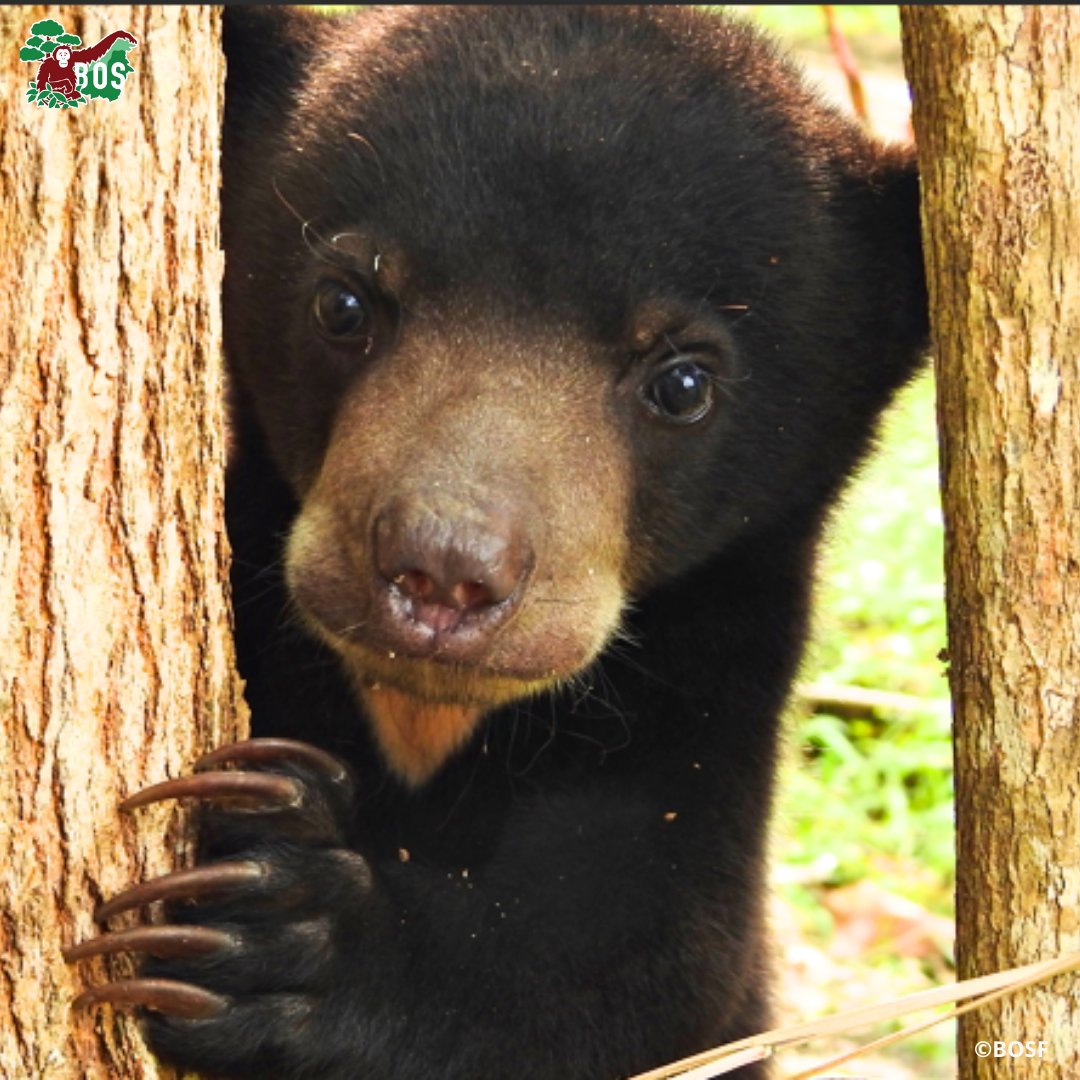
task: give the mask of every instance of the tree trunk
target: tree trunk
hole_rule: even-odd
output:
[[[95,933],[90,912],[104,896],[174,867],[188,849],[178,808],[154,808],[122,821],[116,803],[132,790],[187,769],[199,752],[238,735],[239,691],[232,661],[231,619],[224,587],[227,553],[222,523],[223,434],[220,358],[219,141],[222,76],[217,11],[207,7],[71,8],[0,8],[0,37],[6,58],[0,102],[0,486],[0,1076],[17,1080],[154,1078],[166,1075],[142,1047],[131,1024],[104,1008],[91,1015],[72,1014],[69,1003],[84,984],[105,977],[100,960],[72,971],[61,960],[61,947]],[[35,107],[25,97],[38,65],[15,60],[33,22],[56,18],[87,47],[117,28],[130,31],[138,41],[129,58],[135,69],[115,102],[97,98],[71,110]]]
[[[923,177],[923,217],[937,357],[952,691],[955,712],[958,849],[958,960],[962,977],[1050,957],[1080,945],[1080,259],[1080,7],[912,6],[902,9],[905,52],[914,94],[914,120]],[[1077,1077],[1080,1066],[1080,996],[1072,975],[981,1009],[962,1023],[958,1044],[962,1078]],[[980,1057],[979,1041],[1047,1043],[1034,1057]]]

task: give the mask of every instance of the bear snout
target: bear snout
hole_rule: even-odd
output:
[[[453,633],[467,623],[482,648],[484,635],[503,623],[518,603],[535,558],[524,524],[510,511],[446,497],[403,496],[394,500],[376,516],[373,532],[374,563],[380,580],[375,584],[391,593],[386,609],[390,623],[385,630],[401,636],[404,647],[419,631],[439,637]]]

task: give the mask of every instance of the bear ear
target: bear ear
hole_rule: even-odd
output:
[[[857,249],[869,256],[857,270],[863,282],[872,283],[880,311],[889,315],[888,323],[880,329],[892,340],[911,348],[926,348],[929,335],[929,314],[921,235],[919,174],[914,149],[908,146],[892,145],[876,147],[876,152],[843,169],[845,198],[841,201],[853,234],[864,239]]]
[[[223,41],[226,58],[226,124],[231,124],[235,133],[261,129],[261,122],[287,112],[290,100],[298,84],[303,80],[330,19],[318,13],[290,7],[264,6],[253,7],[226,5],[223,14]]]

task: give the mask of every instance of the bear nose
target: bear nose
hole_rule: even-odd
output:
[[[377,517],[375,524],[375,563],[382,578],[411,602],[413,617],[438,629],[452,629],[465,614],[479,614],[512,597],[532,564],[532,549],[520,526],[505,512],[444,500],[441,504],[416,498],[396,500]]]

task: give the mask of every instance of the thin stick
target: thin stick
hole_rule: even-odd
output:
[[[915,993],[887,1002],[855,1009],[807,1023],[775,1029],[712,1049],[636,1076],[629,1080],[669,1080],[675,1076],[685,1080],[704,1080],[725,1074],[748,1062],[771,1056],[774,1050],[826,1036],[843,1034],[915,1012],[972,998],[978,999],[932,1020],[886,1038],[892,1041],[980,1006],[997,997],[1080,967],[1080,951],[1059,957]],[[809,1077],[822,1071],[824,1066],[792,1078]],[[874,1043],[847,1056],[851,1057],[870,1049]],[[756,1054],[752,1057],[741,1056],[752,1051]]]
[[[786,1080],[810,1080],[824,1072],[832,1069],[862,1055],[882,1049],[945,1021],[953,1020],[966,1013],[970,1012],[1038,980],[1031,979],[973,999],[947,1012],[872,1041],[845,1053],[821,1063],[812,1069],[787,1077]]]

